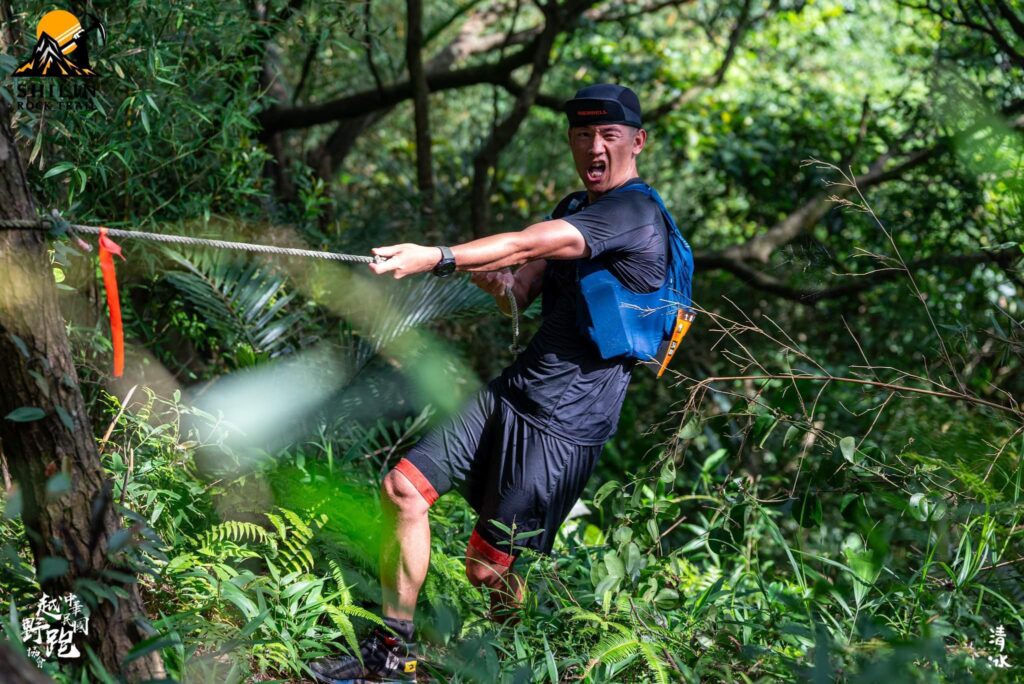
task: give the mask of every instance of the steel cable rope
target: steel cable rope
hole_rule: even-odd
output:
[[[126,238],[147,240],[157,242],[268,254],[354,263],[383,263],[387,259],[379,256],[368,256],[250,243],[177,235],[118,229],[69,223],[58,215],[36,219],[12,219],[0,220],[0,230],[35,230],[55,233],[59,236],[65,232],[99,235],[104,231],[112,238]],[[509,351],[517,355],[523,349],[518,345],[519,329],[519,314],[516,300],[511,288],[506,291],[513,321],[512,342],[509,346]]]

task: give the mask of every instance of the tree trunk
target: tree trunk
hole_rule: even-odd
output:
[[[38,670],[24,658],[17,653],[8,645],[0,641],[0,670],[3,674],[2,680],[6,684],[52,684],[52,680]]]
[[[406,53],[407,63],[414,94],[414,111],[417,175],[417,182],[420,196],[421,212],[429,229],[433,224],[434,200],[434,185],[432,169],[432,154],[429,115],[429,90],[422,57],[422,0],[407,0],[407,30]]]
[[[66,563],[66,572],[40,580],[44,591],[52,596],[75,592],[79,580],[87,579],[109,586],[119,585],[128,596],[113,604],[107,599],[91,608],[87,644],[91,646],[107,669],[132,681],[165,677],[160,656],[154,652],[122,666],[122,661],[132,646],[148,636],[139,585],[115,582],[104,571],[126,571],[119,559],[108,559],[109,538],[122,527],[113,506],[110,481],[104,477],[94,437],[79,387],[50,269],[44,235],[37,231],[0,231],[0,438],[11,474],[22,495],[22,516],[38,572],[46,558],[54,558],[47,567]],[[31,219],[37,216],[9,125],[9,110],[0,99],[0,219]],[[45,414],[39,419],[17,422],[4,418],[20,407],[35,407]],[[71,484],[61,493],[46,495],[47,481],[61,472]]]

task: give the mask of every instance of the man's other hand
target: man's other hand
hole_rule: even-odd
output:
[[[395,279],[399,279],[405,276],[430,271],[441,261],[442,253],[438,247],[430,247],[407,243],[396,245],[372,248],[371,252],[376,256],[387,257],[386,261],[379,263],[370,263],[369,267],[376,274],[392,273]]]
[[[497,271],[488,271],[472,272],[470,278],[472,283],[492,296],[496,298],[501,298],[505,297],[508,290],[512,289],[515,283],[515,277],[507,267]]]

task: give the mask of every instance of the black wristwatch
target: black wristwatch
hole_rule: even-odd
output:
[[[442,277],[447,277],[454,273],[456,269],[455,259],[451,249],[445,246],[438,246],[442,254],[442,259],[433,267],[432,272],[435,276]]]

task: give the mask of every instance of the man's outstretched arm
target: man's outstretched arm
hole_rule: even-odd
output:
[[[589,256],[589,249],[580,230],[559,218],[531,225],[522,231],[496,234],[451,247],[457,270],[466,271],[492,271],[541,259],[571,259]],[[374,248],[373,254],[389,258],[384,263],[370,264],[370,268],[377,274],[392,273],[396,279],[409,275],[430,271],[442,257],[437,247],[430,247],[408,243]]]

